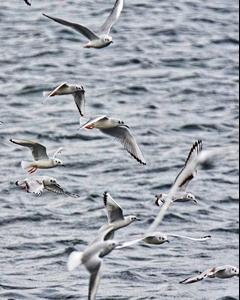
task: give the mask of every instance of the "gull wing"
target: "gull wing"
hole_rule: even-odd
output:
[[[124,1],[125,0],[117,0],[109,16],[101,28],[101,32],[108,35],[110,33],[112,26],[116,23],[120,16],[123,9]]]
[[[186,189],[191,180],[195,177],[196,173],[196,164],[194,168],[189,168],[189,166],[191,166],[193,161],[197,161],[198,157],[202,150],[202,141],[200,140],[194,143],[190,151],[184,167],[176,178],[174,183],[177,183],[175,182],[179,181],[178,187],[183,190],[187,190]],[[180,182],[179,180],[180,178]]]
[[[105,129],[100,129],[102,132],[113,137],[119,141],[123,146],[126,151],[141,164],[146,165],[146,162],[142,153],[134,137],[131,133],[128,127],[124,125],[116,127]]]
[[[86,101],[85,96],[85,91],[82,87],[82,90],[80,90],[74,93],[73,95],[75,103],[78,109],[81,116],[83,117],[85,113],[85,105]]]
[[[95,40],[100,38],[92,31],[86,27],[82,25],[76,23],[72,23],[62,19],[49,16],[49,15],[44,14],[42,15],[58,23],[71,28],[80,33],[90,40],[90,41]]]
[[[104,119],[108,120],[109,119],[105,116],[98,116],[96,117],[92,119],[91,119],[80,128],[83,129],[87,129],[91,128],[91,126],[95,124],[97,122],[101,120],[105,120]]]
[[[141,238],[127,242],[124,243],[119,246],[116,247],[116,250],[118,250],[130,247],[135,245],[145,240],[143,239],[145,238]]]
[[[203,280],[208,277],[210,273],[211,273],[213,269],[210,269],[204,272],[199,275],[192,277],[190,277],[180,282],[180,284],[192,284]]]
[[[34,156],[35,161],[44,160],[44,159],[48,160],[49,158],[47,154],[47,150],[46,147],[38,143],[32,141],[26,140],[19,140],[11,139],[9,140],[13,143],[21,146],[30,148],[32,152],[33,158]]]
[[[95,300],[96,298],[97,291],[100,283],[101,275],[101,270],[102,262],[99,258],[99,262],[95,268],[93,272],[91,272],[89,284],[89,291],[88,300]]]
[[[113,199],[109,193],[105,192],[104,194],[103,201],[104,199],[104,204],[107,210],[108,220],[109,223],[113,223],[120,220],[124,220],[124,217],[122,208],[118,205],[116,201],[114,200]]]
[[[210,235],[208,236],[206,236],[198,238],[194,238],[181,235],[169,234],[167,234],[167,236],[177,238],[187,239],[192,241],[196,241],[203,242],[208,240],[212,238],[211,237]]]
[[[28,0],[24,0],[24,1],[27,5],[31,6],[31,4]]]
[[[52,91],[48,94],[48,97],[52,97],[58,94],[56,93],[59,92],[61,89],[69,87],[70,86],[66,83],[63,83],[58,86]]]

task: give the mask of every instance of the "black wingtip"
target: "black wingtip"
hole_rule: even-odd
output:
[[[29,6],[31,6],[31,4],[28,0],[24,0],[25,3]]]
[[[108,197],[108,193],[106,190],[103,195],[103,199],[105,207],[107,204]]]

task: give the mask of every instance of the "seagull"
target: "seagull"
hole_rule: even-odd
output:
[[[88,28],[82,25],[74,23],[61,19],[52,17],[48,15],[44,14],[43,15],[48,18],[54,21],[63,25],[71,28],[75,30],[86,37],[86,38],[90,40],[84,47],[87,48],[93,48],[100,49],[108,46],[113,43],[113,39],[110,35],[110,32],[113,26],[117,21],[118,20],[123,9],[124,1],[125,0],[117,0],[109,16],[106,21],[100,29],[100,33],[98,34],[94,32]]]
[[[28,0],[24,0],[24,1],[27,5],[31,6],[31,4]]]
[[[116,247],[120,245],[119,243],[111,240],[103,242],[95,243],[87,247],[83,253],[76,251],[72,252],[69,257],[67,267],[70,272],[76,269],[79,265],[83,264],[90,274],[89,290],[88,299],[91,300],[95,300],[101,277],[101,273],[103,258],[104,257],[112,252]]]
[[[199,158],[201,157],[202,141],[198,140],[199,141],[195,142],[190,153],[186,163],[184,167],[180,173],[177,177],[168,194],[164,204],[163,204],[159,213],[152,224],[150,226],[146,233],[149,233],[154,232],[159,225],[162,221],[167,211],[173,202],[174,197],[175,197],[188,182],[190,180],[196,175],[197,169],[197,168],[203,164],[203,160]]]
[[[97,116],[89,121],[84,125],[80,128],[83,129],[94,129],[94,128],[98,129],[103,133],[107,135],[111,136],[120,142],[123,146],[126,151],[142,165],[146,165],[146,162],[140,149],[134,137],[131,133],[130,128],[123,122],[119,120],[113,119],[106,116]]]
[[[179,185],[177,193],[173,195],[171,203],[178,202],[187,202],[191,201],[195,203],[196,204],[198,203],[195,196],[193,194],[186,191],[187,188],[192,179],[197,175],[197,165],[193,168],[188,168],[192,161],[201,155],[202,151],[202,141],[198,139],[193,145],[190,151],[184,167],[178,175],[176,179],[175,180],[174,185],[178,180],[179,178],[183,178],[182,179]],[[168,194],[166,194],[161,193],[161,194],[156,196],[156,202],[155,202],[157,206],[160,206],[165,203],[168,196]]]
[[[168,238],[177,238],[186,239],[192,241],[203,242],[208,240],[211,239],[211,236],[206,236],[199,238],[194,238],[181,235],[171,234],[166,234],[159,232],[153,232],[155,233],[150,233],[138,239],[133,240],[129,242],[122,243],[120,247],[119,245],[116,249],[120,249],[132,246],[139,243],[144,242],[145,244],[152,245],[161,245],[165,243],[170,243],[170,239]]]
[[[140,220],[135,216],[124,216],[122,208],[119,205],[111,196],[108,192],[104,192],[103,199],[105,207],[107,211],[108,223],[102,226],[99,231],[97,236],[97,240],[96,238],[93,243],[97,241],[106,241],[114,238],[114,233],[118,230],[128,226],[134,222]]]
[[[83,87],[84,86],[69,85],[66,83],[62,83],[51,92],[48,95],[49,98],[52,97],[60,95],[67,95],[72,94],[76,105],[78,109],[81,116],[83,117],[85,113],[85,91]]]
[[[20,187],[24,190],[29,193],[31,193],[37,196],[41,196],[44,190],[58,194],[61,194],[75,198],[79,198],[79,195],[73,194],[65,191],[60,185],[55,178],[44,176],[40,177],[32,177],[21,180],[16,182],[16,185]]]
[[[215,267],[208,270],[195,277],[191,277],[180,282],[182,284],[190,284],[198,282],[203,280],[207,278],[214,278],[227,279],[235,277],[239,277],[239,268],[233,266],[227,265],[228,266]]]
[[[61,152],[63,148],[59,148],[55,153],[52,158],[49,158],[46,147],[36,142],[27,140],[22,140],[10,139],[10,142],[21,146],[30,148],[30,151],[31,149],[34,160],[35,161],[31,162],[22,161],[21,165],[23,169],[27,171],[30,175],[31,174],[35,173],[38,169],[47,169],[54,168],[59,166],[63,166],[63,162],[60,160],[56,158],[57,154]]]

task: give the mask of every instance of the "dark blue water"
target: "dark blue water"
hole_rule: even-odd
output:
[[[0,128],[0,275],[0,300],[87,299],[88,275],[84,267],[71,274],[66,271],[66,262],[70,249],[76,245],[83,250],[94,237],[99,227],[106,222],[101,196],[106,189],[124,208],[126,214],[136,214],[143,220],[116,234],[117,239],[129,239],[131,235],[144,232],[158,212],[158,208],[154,206],[154,195],[162,191],[166,192],[182,165],[194,140],[203,139],[205,149],[226,146],[234,147],[235,153],[227,153],[216,165],[214,169],[200,171],[197,178],[191,185],[191,191],[198,197],[199,205],[182,204],[173,207],[158,230],[196,236],[211,234],[214,239],[208,243],[198,244],[180,240],[158,247],[140,246],[120,252],[116,251],[106,258],[98,299],[105,300],[201,299],[208,300],[239,299],[238,280],[209,280],[190,286],[180,286],[178,282],[195,273],[216,265],[238,264],[239,203],[238,184],[238,38],[238,1],[171,0],[127,1],[121,18],[113,31],[115,43],[110,47],[99,51],[83,49],[84,39],[79,35],[60,26],[41,16],[41,12],[79,22],[97,28],[104,20],[114,1],[97,0],[45,1],[32,0],[32,8],[27,7],[22,0],[0,1],[0,99],[1,109],[0,120],[5,123]],[[148,161],[148,167],[141,166],[122,151],[120,146],[97,131],[89,132],[79,132],[79,116],[71,97],[55,98],[43,106],[42,93],[65,81],[84,85],[86,90],[88,116],[106,114],[123,120],[131,127]],[[11,138],[21,138],[37,140],[52,150],[64,146],[62,157],[67,167],[44,171],[40,171],[38,175],[49,175],[57,178],[60,183],[70,191],[82,195],[79,199],[45,193],[40,199],[20,191],[13,184],[26,176],[20,165],[20,160],[32,158],[28,150],[16,147],[7,141]]]

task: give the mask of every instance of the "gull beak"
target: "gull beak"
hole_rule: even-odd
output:
[[[136,221],[143,221],[139,218],[136,218]]]

